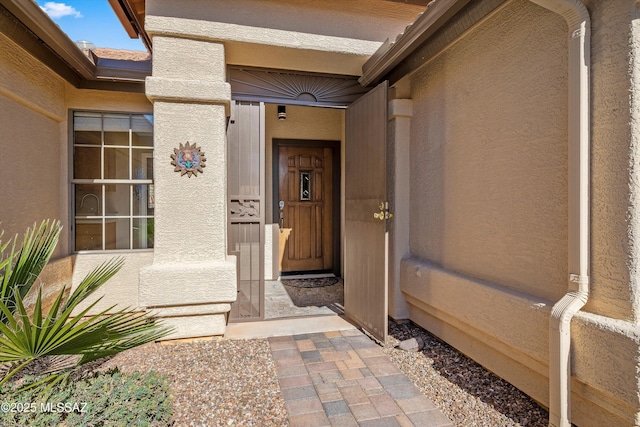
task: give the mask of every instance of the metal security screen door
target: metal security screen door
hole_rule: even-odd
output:
[[[385,212],[386,194],[386,148],[387,126],[387,98],[388,84],[386,81],[349,106],[346,112],[346,123],[345,216],[345,261],[344,274],[345,290],[344,303],[346,315],[374,337],[384,343],[387,335],[388,299],[388,266],[387,257],[388,249]]]
[[[228,167],[227,172],[228,216],[228,253],[237,257],[238,289],[237,300],[232,305],[229,320],[234,322],[261,319],[264,315],[264,259],[265,187],[264,167],[265,163],[264,136],[264,104],[256,102],[236,102],[231,104],[231,114],[227,135],[227,145]]]

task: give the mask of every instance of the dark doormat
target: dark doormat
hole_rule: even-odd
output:
[[[281,279],[281,282],[286,286],[298,288],[314,288],[330,286],[334,285],[339,282],[339,278],[335,277],[323,277],[321,278],[314,278],[292,279]]]
[[[344,305],[344,287],[341,279],[333,277],[325,277],[327,278],[305,279],[297,279],[281,280],[283,284],[287,281],[298,282],[298,286],[294,286],[284,285],[283,287],[290,298],[292,303],[297,307],[306,307],[313,306],[320,307],[324,306],[338,313],[333,307],[337,305]],[[304,284],[311,287],[300,286]]]

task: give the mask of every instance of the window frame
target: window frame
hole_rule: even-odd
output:
[[[146,186],[146,197],[148,197],[149,188],[154,186],[154,179],[134,179],[134,165],[132,159],[134,150],[140,150],[141,154],[140,158],[146,162],[150,159],[153,165],[155,147],[152,138],[152,145],[148,146],[134,146],[132,139],[133,129],[132,116],[154,116],[152,111],[121,111],[86,109],[69,109],[68,114],[68,129],[69,139],[68,166],[69,222],[70,226],[69,241],[69,247],[72,253],[81,254],[153,252],[154,247],[134,249],[134,228],[135,220],[151,219],[155,221],[155,207],[152,215],[134,215],[134,200],[137,185]],[[105,148],[114,150],[121,149],[128,149],[128,166],[130,179],[82,178],[74,179],[75,157],[75,150],[76,146],[100,148],[100,177],[105,176]],[[94,144],[76,144],[75,138],[76,124],[75,119],[77,114],[101,115],[101,138],[100,145]],[[77,228],[76,219],[95,220],[100,220],[102,249],[76,249],[76,242]],[[129,120],[128,139],[128,145],[105,144],[104,118],[109,115],[128,116]],[[97,185],[101,188],[99,197],[100,213],[95,215],[79,214],[76,211],[76,185]],[[113,185],[129,185],[129,210],[127,214],[108,215],[104,207],[107,199],[107,187]],[[123,249],[107,249],[106,229],[108,220],[120,220],[127,219],[129,223],[128,230],[129,238],[128,242],[129,248]],[[155,130],[152,119],[152,137]],[[146,153],[142,150],[151,151]]]

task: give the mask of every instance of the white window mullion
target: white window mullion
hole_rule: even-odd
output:
[[[102,200],[100,213],[101,217],[102,231],[102,250],[106,250],[106,224],[105,215],[106,211],[105,207],[106,201],[106,187],[105,185],[101,185],[101,190]]]
[[[130,243],[129,248],[133,250],[133,207],[134,189],[133,191],[134,186],[133,185],[129,185],[130,200],[129,209],[129,231]]]

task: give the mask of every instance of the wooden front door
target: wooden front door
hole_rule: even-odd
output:
[[[279,176],[277,206],[277,217],[280,227],[280,272],[287,272],[333,270],[333,149],[324,147],[297,145],[298,146],[285,145],[278,148],[278,168]]]
[[[345,200],[345,258],[344,279],[345,289],[344,300],[345,314],[381,342],[386,342],[387,332],[388,300],[388,242],[385,223],[389,220],[386,190],[387,84],[384,82],[349,106],[346,113]]]

